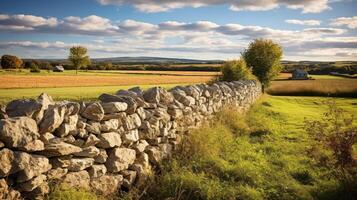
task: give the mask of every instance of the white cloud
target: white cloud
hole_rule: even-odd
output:
[[[270,10],[281,6],[285,6],[291,9],[301,9],[303,13],[318,13],[328,9],[332,9],[327,5],[330,3],[328,0],[254,0],[256,1],[248,0],[169,0],[171,1],[163,0],[96,0],[103,5],[132,5],[140,11],[145,12],[153,13],[154,12],[165,12],[174,9],[182,8],[187,7],[199,7],[213,5],[229,5],[231,10],[236,11],[246,10],[255,11],[259,11]]]
[[[332,19],[330,25],[335,26],[346,26],[351,29],[356,29],[357,27],[357,16],[352,16],[354,17],[339,17],[341,18]]]
[[[293,24],[301,25],[312,26],[319,26],[321,23],[321,21],[317,20],[304,20],[292,19],[288,19],[290,20],[285,20],[286,23]]]
[[[43,27],[41,28],[48,27],[53,27],[58,25],[58,23],[57,19],[53,17],[47,18],[37,16],[20,14],[18,15],[10,15],[0,14],[0,29],[4,29],[21,31],[22,30],[26,31],[28,30],[32,30],[36,27]]]

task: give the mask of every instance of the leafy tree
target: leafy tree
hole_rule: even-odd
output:
[[[1,65],[3,69],[18,69],[22,67],[22,65],[23,61],[19,58],[15,56],[9,55],[3,55],[1,58]]]
[[[247,66],[245,61],[241,58],[242,59],[236,60],[228,61],[223,64],[221,69],[222,75],[220,78],[220,80],[225,81],[229,81],[244,80],[253,79],[254,76],[253,75],[251,71]]]
[[[76,70],[76,74],[78,73],[78,69],[82,68],[80,67],[85,67],[90,64],[90,59],[88,55],[87,54],[87,48],[80,46],[72,46],[74,47],[70,48],[70,54],[68,60],[72,63]]]
[[[272,40],[264,39],[257,39],[250,43],[248,48],[242,54],[248,66],[252,68],[253,73],[259,80],[263,86],[263,93],[264,91],[264,87],[269,85],[271,80],[272,80],[279,74],[282,69],[282,65],[280,63],[283,53],[282,47],[278,44],[273,42]]]

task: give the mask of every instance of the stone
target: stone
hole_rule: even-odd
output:
[[[149,146],[149,143],[145,140],[140,140],[135,146],[134,144],[134,149],[135,149],[137,153],[144,152],[147,146]]]
[[[136,113],[138,114],[142,121],[146,119],[147,118],[145,110],[143,107],[139,107],[141,108],[137,108]]]
[[[119,133],[115,132],[110,132],[108,133],[104,133],[98,136],[98,137],[100,140],[100,142],[95,146],[106,149],[108,148],[119,147],[121,145],[122,141]]]
[[[103,108],[105,114],[119,113],[120,112],[127,111],[125,110],[129,107],[128,106],[125,102],[110,102],[106,103],[103,103],[101,104]]]
[[[123,181],[123,177],[122,175],[106,174],[108,175],[99,176],[101,177],[91,179],[90,185],[93,190],[100,195],[106,196],[110,196],[114,194],[117,194],[119,189],[120,189]]]
[[[43,200],[46,195],[50,192],[50,189],[47,182],[44,182],[38,186],[33,190],[30,192],[23,192],[23,194],[26,199]]]
[[[44,183],[47,179],[48,178],[44,175],[40,175],[30,180],[23,183],[19,184],[19,190],[21,191],[28,192],[32,191],[39,186]]]
[[[9,149],[5,148],[0,150],[0,178],[5,177],[6,177],[11,174],[16,172],[14,168],[13,169],[13,164],[15,160],[15,157],[14,152]]]
[[[0,120],[0,139],[3,143],[4,141],[5,146],[13,148],[21,148],[25,147],[28,143],[33,141],[39,138],[41,136],[39,135],[37,126],[36,121],[28,117],[15,117],[17,118],[12,118],[4,119]]]
[[[76,115],[79,113],[81,107],[79,103],[75,102],[69,102],[65,104],[66,108],[66,114],[67,116]],[[67,120],[66,122],[68,123]]]
[[[143,92],[140,87],[136,86],[138,87],[134,87],[127,90],[133,92],[138,96],[141,97],[143,96]]]
[[[31,152],[40,151],[44,150],[44,146],[45,146],[43,142],[40,140],[34,140],[30,142],[29,142],[24,146],[18,149],[28,152]]]
[[[122,174],[124,178],[123,185],[124,187],[129,188],[133,185],[136,179],[137,173],[136,171],[130,170],[124,170],[124,171],[120,173]]]
[[[119,122],[121,122],[117,119],[109,119],[111,120],[103,121],[101,124],[101,128],[99,129],[103,132],[108,132],[117,130],[119,127]]]
[[[4,143],[0,141],[0,149],[4,147],[6,145]]]
[[[98,155],[94,158],[96,163],[101,163],[101,164],[105,163],[108,157],[108,156],[105,149],[99,149],[100,151]]]
[[[136,129],[132,130],[126,132],[128,133],[122,135],[122,140],[124,144],[130,144],[139,140],[139,137],[138,130]]]
[[[74,145],[63,142],[59,142],[57,143],[52,143],[45,145],[45,150],[41,152],[44,156],[45,155],[49,157],[58,156],[68,155],[81,152],[82,150],[81,148]]]
[[[68,173],[68,169],[66,168],[55,168],[57,169],[52,169],[48,171],[46,175],[47,175],[48,180],[59,180],[63,178],[61,177],[63,177]]]
[[[133,98],[129,96],[120,96],[107,94],[103,94],[99,96],[99,98],[102,102],[106,103],[111,102],[123,102],[127,104],[128,106],[126,112],[126,113],[131,114],[135,113],[137,106],[138,106],[137,103],[134,98]]]
[[[69,163],[68,170],[71,171],[80,171],[85,169],[93,165],[94,161],[94,159],[92,158],[71,158]]]
[[[161,152],[159,147],[154,146],[151,146],[147,147],[147,148],[145,152],[148,154],[150,162],[155,165],[159,165],[159,164],[164,157],[164,154]]]
[[[122,112],[118,113],[107,114],[103,117],[103,121],[109,120],[112,119],[117,119],[121,120],[126,118],[126,114],[125,112]]]
[[[115,173],[126,169],[132,164],[134,163],[136,157],[136,153],[135,150],[127,148],[114,148],[109,151],[109,155],[107,160],[105,164],[109,172]]]
[[[87,171],[83,170],[82,171],[76,172],[71,172],[66,174],[62,182],[62,184],[63,184],[68,187],[73,187],[78,188],[89,189],[90,179],[90,177]]]
[[[15,155],[16,165],[15,163],[16,168],[17,168],[21,170],[17,173],[16,180],[18,182],[24,182],[29,180],[39,175],[48,171],[52,168],[51,164],[49,163],[49,159],[43,156],[37,155],[32,155],[27,153],[21,152],[16,152]]]
[[[84,144],[83,143],[83,147],[96,146],[94,145],[98,144],[101,140],[93,134],[90,134],[87,138]]]
[[[21,196],[20,192],[17,191],[13,189],[8,186],[5,179],[0,179],[0,199],[5,200],[18,200],[22,199]]]
[[[56,137],[52,134],[48,132],[45,133],[40,135],[40,139],[44,144],[48,144],[52,141],[58,138]]]
[[[9,117],[15,117],[26,116],[32,118],[33,115],[40,110],[42,106],[41,105],[39,102],[33,99],[25,99],[23,100],[14,100],[8,103],[6,107],[6,112]]]
[[[183,117],[183,113],[181,109],[177,108],[173,109],[168,109],[167,113],[173,117],[171,118],[178,119],[179,119]]]
[[[83,148],[81,152],[77,153],[74,153],[75,156],[82,157],[87,157],[92,158],[96,157],[100,153],[99,149],[94,146],[91,146]]]
[[[39,125],[39,132],[42,134],[48,132],[52,132],[59,127],[62,123],[64,119],[64,115],[66,110],[66,107],[62,105],[51,105],[44,113],[43,119],[42,120]]]
[[[122,123],[125,130],[130,130],[138,128],[141,126],[141,119],[138,114],[134,113],[135,114],[129,115],[125,118],[127,119],[122,120]]]
[[[67,168],[70,164],[70,160],[71,160],[73,156],[71,155],[66,155],[68,156],[63,156],[50,158],[50,162],[52,166],[53,169],[60,168]]]
[[[78,115],[71,115],[67,117],[65,117],[65,123],[62,123],[56,131],[56,136],[60,137],[64,137],[70,134],[74,134],[76,132],[78,119]]]
[[[104,115],[104,111],[100,103],[93,103],[86,107],[86,108],[82,114],[82,116],[88,119],[96,121],[101,121],[103,119]]]
[[[97,134],[95,135],[101,134],[101,124],[99,122],[95,122],[92,121],[88,122],[88,124],[86,124],[85,129],[90,133]]]
[[[143,93],[143,97],[147,102],[152,103],[158,104],[161,103],[166,105],[171,103],[173,102],[173,98],[172,94],[171,94],[164,89],[160,87],[154,87],[147,90]]]
[[[175,90],[171,91],[176,100],[183,104],[183,105],[187,106],[191,106],[195,104],[195,99],[192,97],[191,96],[187,96],[184,91],[180,90]]]
[[[97,178],[106,174],[107,170],[105,166],[106,165],[100,164],[97,164],[93,165],[87,170],[91,178]]]

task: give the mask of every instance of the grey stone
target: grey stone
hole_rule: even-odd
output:
[[[120,123],[119,119],[109,119],[111,120],[103,121],[101,124],[101,129],[99,129],[103,132],[115,131],[116,130],[119,128],[119,121]]]
[[[98,122],[89,121],[87,125],[85,127],[86,130],[90,133],[96,134],[97,135],[101,133],[101,124]]]
[[[66,168],[55,168],[57,169],[52,169],[48,171],[46,175],[47,175],[48,180],[59,180],[63,178],[61,177],[63,177],[68,173],[68,169]]]
[[[71,172],[65,175],[65,176],[62,182],[65,185],[69,187],[73,187],[78,188],[88,189],[90,188],[89,183],[90,185],[90,177],[87,171],[83,170],[82,171],[76,172]]]
[[[99,149],[100,151],[98,155],[94,158],[96,163],[105,163],[108,157],[108,156],[105,149]]]
[[[105,166],[106,165],[100,164],[95,164],[97,165],[92,165],[88,170],[88,172],[91,178],[97,178],[106,174],[107,170]]]
[[[110,102],[106,103],[103,103],[101,104],[104,110],[105,114],[119,113],[120,112],[126,111],[126,110],[128,107],[127,103],[123,102]]]
[[[132,164],[134,163],[136,156],[136,151],[128,148],[114,148],[109,151],[109,155],[107,160],[105,164],[109,172],[115,173],[126,169]]]
[[[36,188],[38,187],[46,181],[47,179],[45,175],[40,175],[30,180],[20,184],[19,187],[20,191],[23,191],[28,192],[32,191]]]
[[[83,147],[86,147],[93,146],[99,143],[100,141],[101,140],[94,135],[95,134],[90,134],[87,138],[84,144],[83,143]]]
[[[88,119],[96,121],[101,121],[103,119],[104,115],[104,111],[100,103],[93,103],[86,107],[86,108],[82,114],[82,116]]]
[[[93,165],[94,161],[94,159],[92,158],[71,158],[69,163],[68,170],[71,171],[80,171],[85,169],[88,168]]]
[[[91,188],[97,193],[104,196],[110,196],[114,194],[117,194],[118,191],[121,187],[123,181],[123,177],[122,175],[108,174],[106,175],[104,175],[97,178],[93,178],[90,183]]]
[[[40,134],[39,136],[37,125],[36,122],[32,119],[28,117],[15,117],[17,118],[12,118],[4,119],[0,120],[0,140],[5,143],[5,146],[15,148],[21,148],[25,147],[28,143],[33,141],[39,138]],[[37,149],[32,149],[35,150]]]
[[[128,131],[126,131],[128,132],[122,135],[122,140],[124,144],[130,144],[139,140],[139,137],[138,130],[136,129]]]
[[[63,142],[59,142],[57,143],[52,143],[45,145],[45,149],[46,150],[42,151],[42,154],[47,156],[50,157],[55,156],[59,156],[68,155],[81,152],[82,150],[81,148],[74,145]]]
[[[64,115],[66,110],[66,107],[62,105],[52,105],[44,112],[44,116],[42,120],[39,125],[39,132],[43,134],[44,133],[48,132],[52,132],[59,127],[62,123],[64,119]]]
[[[100,153],[99,149],[93,146],[91,146],[83,148],[81,152],[77,153],[74,153],[75,156],[82,157],[87,157],[92,158],[96,157]]]

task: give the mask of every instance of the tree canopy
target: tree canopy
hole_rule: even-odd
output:
[[[228,61],[223,64],[221,69],[222,75],[220,78],[220,80],[225,81],[229,81],[246,80],[253,79],[254,77],[252,74],[251,70],[248,68],[244,59],[240,58],[239,60],[234,60]]]
[[[1,58],[1,65],[3,69],[17,69],[22,68],[22,65],[23,61],[19,58],[15,56],[9,55],[3,55]]]
[[[272,40],[264,39],[257,39],[250,43],[248,48],[242,54],[248,66],[252,68],[253,73],[259,80],[263,84],[263,88],[269,85],[271,80],[272,80],[279,74],[282,69],[282,65],[280,63],[283,53],[282,47],[278,44],[273,42]]]
[[[78,71],[79,68],[84,67],[90,64],[90,59],[88,55],[87,54],[87,48],[80,46],[72,46],[74,47],[70,48],[70,53],[68,58],[71,63],[72,63],[76,70],[76,74]]]

